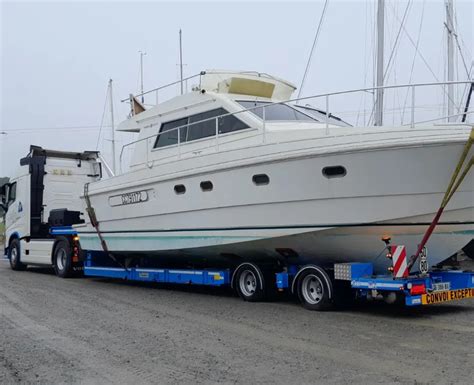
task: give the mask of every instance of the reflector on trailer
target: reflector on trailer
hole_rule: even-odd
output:
[[[406,250],[405,246],[399,246],[391,245],[390,248],[390,253],[392,256],[392,260],[393,274],[394,278],[404,278],[408,276],[409,272],[407,260]]]
[[[410,289],[410,295],[418,295],[425,294],[426,292],[426,287],[424,283],[415,283],[414,285],[413,283]]]

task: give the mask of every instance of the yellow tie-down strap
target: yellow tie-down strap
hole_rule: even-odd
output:
[[[471,130],[470,135],[468,141],[465,146],[463,152],[455,170],[452,176],[450,183],[446,192],[441,206],[444,208],[450,200],[453,195],[468,173],[473,165],[474,161],[474,156],[471,157],[456,183],[456,180],[460,172],[470,150],[474,142],[474,126]]]

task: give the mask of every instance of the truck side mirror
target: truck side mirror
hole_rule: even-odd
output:
[[[8,207],[7,196],[7,188],[8,184],[3,184],[5,185],[0,186],[0,209],[4,210],[2,211],[5,212],[6,212]]]

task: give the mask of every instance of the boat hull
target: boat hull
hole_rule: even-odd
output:
[[[100,228],[110,250],[119,255],[146,255],[192,263],[200,260],[231,261],[259,259],[286,259],[290,262],[303,263],[310,262],[323,264],[341,261],[375,261],[377,268],[384,269],[388,262],[381,253],[384,246],[380,240],[383,235],[390,235],[394,243],[406,245],[409,254],[413,253],[437,210],[458,158],[463,148],[463,142],[416,146],[406,146],[331,154],[315,154],[293,159],[286,158],[223,169],[162,177],[156,168],[147,170],[145,174],[134,173],[116,178],[115,186],[102,190],[91,185],[91,201],[100,222]],[[428,243],[430,262],[435,264],[449,257],[472,240],[474,225],[474,180],[470,173],[446,209],[441,222]],[[94,229],[88,224],[77,228],[83,249],[102,250]],[[343,165],[348,173],[338,178],[327,178],[320,172],[325,166]],[[252,181],[252,175],[267,174],[270,180],[268,185],[257,186]],[[212,181],[214,188],[212,192],[203,192],[199,187],[201,181]],[[177,194],[173,187],[179,184],[186,186],[186,194]],[[130,193],[134,193],[135,201],[126,200]]]
[[[336,262],[364,261],[373,262],[379,272],[389,266],[389,261],[385,258],[384,245],[381,241],[382,236],[391,235],[393,243],[406,245],[408,255],[412,255],[429,224],[418,225],[403,223],[382,224],[345,226],[335,228],[261,229],[210,231],[160,231],[107,233],[103,235],[110,249],[125,256],[134,256],[145,255],[158,258],[164,262],[176,262],[178,258],[183,264],[195,264],[204,259],[219,264],[235,264],[242,260],[284,260],[288,263],[315,263],[324,265]],[[445,222],[438,226],[428,242],[427,246],[430,263],[435,264],[451,256],[472,240],[474,236],[473,224]],[[81,233],[81,247],[90,250],[102,250],[97,236],[90,233]]]

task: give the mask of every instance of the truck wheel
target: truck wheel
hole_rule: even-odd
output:
[[[8,255],[10,263],[12,270],[18,271],[22,271],[26,269],[28,265],[21,263],[20,258],[21,255],[20,250],[20,241],[17,239],[13,239],[10,244],[8,251]]]
[[[264,281],[263,275],[260,269],[255,265],[251,263],[244,263],[238,267],[234,274],[234,286],[238,294],[244,301],[255,302],[263,300],[265,298]]]
[[[307,267],[302,269],[300,274],[296,278],[296,288],[299,300],[306,309],[311,310],[328,310],[333,306],[332,295],[333,288],[330,280],[327,274],[320,267]]]
[[[68,278],[73,276],[72,260],[72,254],[70,245],[67,239],[60,239],[56,244],[53,254],[53,265],[55,272],[58,277],[64,278]]]

